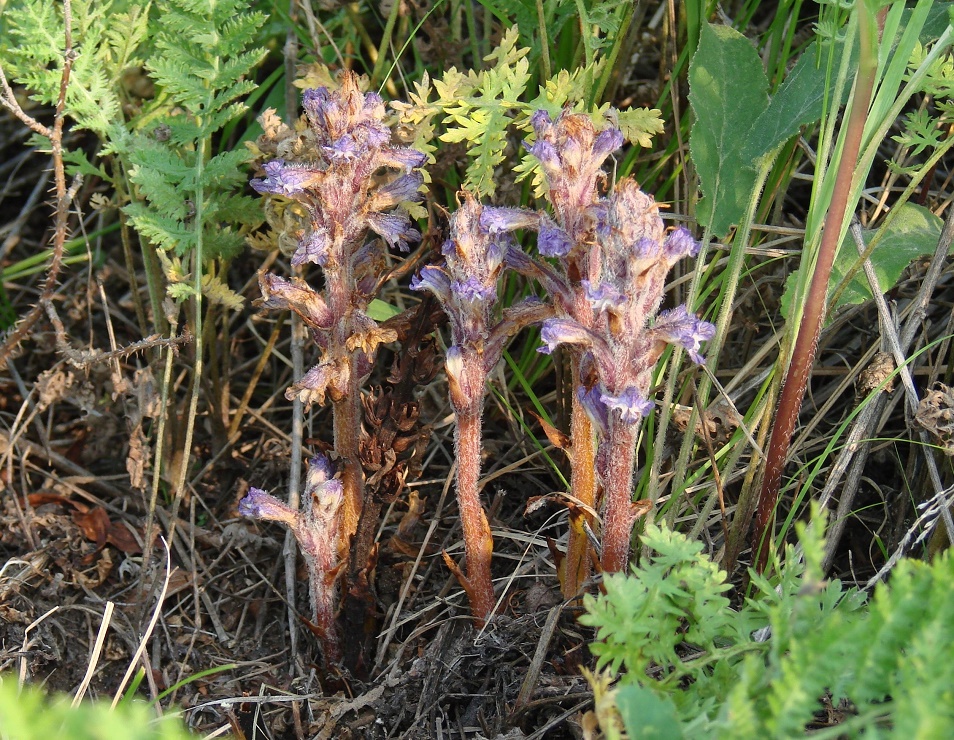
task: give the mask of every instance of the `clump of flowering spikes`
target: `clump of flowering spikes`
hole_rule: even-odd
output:
[[[452,340],[445,361],[451,403],[456,413],[455,448],[457,454],[456,489],[462,524],[466,561],[466,576],[445,552],[445,562],[458,578],[468,597],[476,624],[481,625],[492,615],[495,602],[491,573],[493,542],[489,524],[480,502],[479,487],[483,403],[487,378],[501,357],[508,339],[523,327],[548,315],[549,309],[538,301],[529,300],[504,310],[499,320],[494,319],[497,296],[497,281],[515,250],[507,233],[511,229],[536,226],[536,215],[515,210],[483,207],[470,195],[465,193],[463,203],[451,219],[450,237],[443,247],[444,265],[424,267],[411,283],[413,290],[428,290],[434,294],[448,315]]]
[[[382,99],[375,93],[361,93],[356,75],[344,72],[339,90],[305,90],[303,104],[309,124],[305,149],[314,153],[315,161],[291,162],[279,159],[264,164],[265,178],[251,180],[253,189],[298,201],[308,214],[308,226],[291,261],[293,266],[316,262],[324,271],[324,290],[320,294],[301,279],[288,280],[271,274],[259,275],[264,307],[293,310],[304,320],[320,350],[322,359],[287,391],[286,397],[299,398],[308,405],[330,398],[333,405],[334,447],[342,462],[343,500],[340,531],[336,535],[336,544],[343,550],[356,528],[364,500],[364,481],[359,459],[361,420],[360,385],[370,372],[377,344],[394,340],[394,333],[381,328],[365,313],[385,270],[385,245],[407,251],[409,242],[421,238],[399,203],[418,200],[423,178],[417,170],[424,162],[425,154],[412,149],[390,146],[391,132],[384,123],[385,111]],[[369,229],[382,238],[365,243]],[[380,177],[382,169],[397,173],[389,177]]]
[[[264,490],[252,487],[239,503],[239,513],[247,517],[284,523],[293,533],[298,542],[308,570],[313,623],[319,637],[325,661],[329,664],[339,662],[341,655],[341,643],[335,623],[337,599],[337,578],[341,563],[337,550],[337,537],[340,529],[344,492],[341,479],[334,477],[335,472],[329,459],[323,455],[317,455],[309,462],[302,508],[296,511]]]
[[[595,237],[595,227],[599,213],[599,186],[605,178],[602,167],[609,155],[623,144],[622,133],[612,125],[597,131],[589,115],[563,111],[554,122],[546,111],[539,110],[530,118],[537,139],[527,148],[540,162],[548,187],[547,196],[556,217],[555,223],[549,216],[542,216],[538,236],[538,250],[542,256],[555,258],[560,272],[560,289],[549,286],[559,314],[589,329],[593,320],[593,313],[582,282],[599,274],[600,266],[599,244]],[[571,508],[567,552],[560,565],[560,578],[564,596],[571,598],[577,595],[591,570],[586,525],[593,526],[592,516],[583,512],[595,510],[597,492],[595,435],[590,419],[579,399],[574,396],[571,409],[569,454],[571,462],[571,492],[581,506]],[[574,388],[584,383],[582,357],[577,353],[571,357],[571,383]]]
[[[649,396],[652,370],[668,342],[685,348],[692,359],[701,364],[700,343],[714,337],[714,326],[693,316],[684,306],[657,314],[664,295],[666,276],[678,259],[697,254],[698,245],[686,229],[680,228],[666,236],[656,203],[632,179],[619,181],[612,195],[601,203],[602,215],[597,227],[600,259],[599,269],[590,268],[590,278],[581,281],[588,307],[589,322],[563,316],[544,321],[540,333],[545,346],[539,350],[548,353],[563,343],[581,348],[582,378],[592,374],[596,382],[578,387],[577,398],[602,432],[598,468],[604,491],[602,542],[602,568],[612,573],[625,568],[635,516],[632,501],[632,479],[639,422],[654,408]]]

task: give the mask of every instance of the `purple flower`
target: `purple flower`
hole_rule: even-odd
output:
[[[627,299],[614,285],[608,282],[601,282],[594,288],[588,280],[582,280],[581,283],[587,298],[591,303],[594,310],[599,312],[610,311],[617,312],[621,311]]]
[[[612,153],[621,147],[625,141],[621,131],[613,127],[609,127],[604,129],[597,135],[593,145],[593,156],[601,162]]]
[[[525,143],[525,148],[540,161],[545,173],[549,176],[555,176],[559,175],[561,162],[555,146],[549,141],[539,139],[531,145]]]
[[[290,164],[281,159],[277,159],[263,164],[266,178],[257,178],[250,181],[251,187],[261,194],[271,193],[288,197],[293,197],[302,193],[322,176],[321,170],[306,165]]]
[[[320,531],[336,524],[335,519],[343,501],[344,495],[344,489],[341,480],[333,477],[335,472],[334,468],[330,460],[324,454],[318,454],[310,460],[306,477],[306,488],[305,493],[307,497],[308,518],[318,530],[314,533],[320,536]],[[334,532],[328,532],[326,536],[331,535],[328,541],[333,541]]]
[[[673,264],[684,256],[697,256],[701,245],[695,240],[690,232],[685,227],[678,227],[667,236],[663,246],[665,253],[671,264]]]
[[[600,399],[609,411],[617,411],[622,422],[632,425],[651,413],[654,407],[653,402],[646,399],[642,393],[635,387],[628,387],[618,396],[601,392]]]
[[[441,268],[434,266],[425,266],[417,275],[412,278],[409,286],[411,290],[419,291],[428,290],[432,292],[442,304],[446,304],[450,300],[451,292],[451,282],[446,272]]]
[[[298,266],[308,263],[315,263],[324,267],[327,263],[330,254],[331,240],[329,233],[325,228],[321,227],[312,230],[310,234],[301,241],[298,248],[292,258],[291,265]]]
[[[251,486],[245,497],[240,500],[238,507],[238,513],[242,516],[263,520],[280,521],[291,527],[295,526],[298,516],[298,512],[265,491]]]
[[[470,302],[483,302],[496,300],[496,284],[485,285],[475,277],[472,276],[463,281],[455,281],[451,283],[451,293],[461,299]]]
[[[559,344],[572,344],[589,347],[601,339],[593,333],[572,319],[555,318],[545,320],[541,326],[540,337],[545,346],[539,347],[537,351],[544,354],[551,354]]]
[[[480,219],[480,226],[492,235],[513,231],[519,229],[536,227],[539,217],[536,212],[518,208],[484,207],[481,212]]]
[[[539,253],[546,257],[564,257],[572,250],[573,244],[568,234],[549,217],[543,216],[540,220],[537,245]]]
[[[539,137],[547,128],[548,126],[552,125],[552,120],[548,112],[544,109],[537,109],[531,116],[530,121],[533,128]]]
[[[368,227],[384,239],[391,248],[396,248],[403,252],[408,252],[410,248],[410,242],[418,242],[421,237],[420,231],[412,227],[408,215],[402,211],[394,213],[372,213],[368,215]]]
[[[608,429],[608,410],[606,404],[602,401],[600,392],[597,387],[587,390],[581,386],[576,389],[576,395],[586,413],[590,418],[605,435]]]
[[[406,170],[415,169],[423,166],[427,159],[426,154],[415,149],[404,147],[382,147],[379,156],[379,161],[382,166]]]
[[[423,196],[419,190],[424,181],[421,173],[415,171],[400,176],[373,191],[369,207],[373,210],[378,211],[395,206],[406,201],[420,201]]]
[[[704,359],[700,353],[701,342],[710,340],[714,337],[716,329],[714,325],[698,318],[689,312],[684,304],[674,309],[661,312],[651,331],[657,338],[684,347],[692,359],[699,364],[704,363]]]
[[[329,329],[333,324],[334,318],[323,297],[315,291],[302,279],[294,278],[290,281],[270,273],[259,273],[259,286],[263,297],[262,306],[271,309],[292,309],[312,328]]]
[[[324,398],[330,387],[344,379],[340,378],[340,372],[336,372],[336,365],[332,363],[322,362],[312,368],[296,383],[286,391],[286,398],[290,399],[299,398],[309,406],[316,401],[320,404],[324,404]]]
[[[642,236],[638,238],[636,242],[632,245],[632,252],[633,256],[640,260],[649,260],[658,259],[662,251],[661,245],[655,240],[649,237]]]
[[[327,482],[333,478],[335,474],[335,468],[332,462],[326,455],[319,453],[310,459],[309,464],[307,485],[316,485]]]

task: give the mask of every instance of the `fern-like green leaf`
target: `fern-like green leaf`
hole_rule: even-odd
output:
[[[950,737],[954,732],[954,665],[950,658],[954,617],[954,561],[948,552],[930,565],[909,560],[898,565],[889,584],[879,586],[868,609],[861,593],[821,579],[824,518],[815,509],[810,527],[797,525],[802,551],[788,546],[776,581],[751,572],[753,594],[738,613],[729,610],[722,594],[724,578],[693,544],[664,530],[649,528],[644,541],[656,552],[629,577],[616,575],[606,578],[606,596],[586,600],[588,614],[580,620],[597,628],[600,641],[592,647],[601,664],[624,671],[619,686],[639,685],[641,692],[614,691],[616,702],[635,702],[635,706],[619,706],[631,737],[649,736],[658,722],[669,722],[662,708],[674,706],[679,725],[670,735],[736,738],[801,737],[822,707],[820,699],[827,696],[835,706],[845,701],[856,709],[867,736],[893,724],[892,737]],[[660,700],[647,702],[647,690]]]

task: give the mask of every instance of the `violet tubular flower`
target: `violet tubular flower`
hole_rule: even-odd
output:
[[[334,477],[334,469],[329,459],[323,455],[316,455],[309,463],[302,509],[296,511],[280,500],[260,489],[252,487],[239,503],[239,515],[266,521],[277,521],[289,527],[298,543],[308,569],[313,624],[319,637],[324,660],[331,665],[341,659],[341,642],[335,622],[337,599],[337,575],[341,564],[338,552],[338,540],[343,499],[343,488],[341,480]]]
[[[631,496],[639,421],[651,412],[653,404],[649,397],[652,371],[667,343],[684,347],[695,362],[703,362],[700,344],[714,336],[715,327],[691,314],[685,305],[657,314],[664,295],[666,277],[677,260],[696,253],[698,248],[686,230],[680,229],[667,236],[655,202],[629,178],[618,182],[613,194],[605,201],[605,220],[599,227],[602,262],[597,281],[581,281],[592,319],[587,323],[564,317],[545,320],[540,331],[548,353],[560,344],[577,345],[595,371],[595,386],[578,388],[577,399],[604,432],[601,441],[599,472],[604,491],[602,567],[607,573],[622,570],[627,562],[630,536],[635,517]]]
[[[443,247],[444,266],[426,266],[411,282],[411,289],[432,291],[449,317],[452,341],[445,360],[451,403],[456,413],[455,446],[457,455],[456,488],[462,523],[466,561],[466,575],[445,552],[445,561],[460,582],[468,597],[475,622],[481,626],[491,617],[495,603],[491,571],[493,543],[490,527],[480,502],[479,483],[481,452],[482,416],[487,377],[501,357],[507,339],[528,323],[542,319],[550,310],[543,303],[532,301],[510,307],[498,321],[494,317],[497,294],[497,281],[505,268],[509,239],[507,230],[527,225],[526,215],[511,209],[483,208],[471,195],[464,193],[462,204],[451,220],[450,237]]]

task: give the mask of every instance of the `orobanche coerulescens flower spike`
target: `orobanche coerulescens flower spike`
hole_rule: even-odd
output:
[[[696,362],[701,362],[700,345],[714,336],[715,326],[694,316],[684,305],[659,313],[668,272],[679,259],[697,254],[698,245],[687,230],[679,228],[666,235],[657,204],[630,179],[618,181],[613,193],[604,200],[595,232],[601,255],[599,270],[590,270],[590,278],[580,281],[589,305],[589,322],[563,316],[545,320],[541,327],[542,352],[550,353],[560,344],[573,345],[581,349],[581,378],[591,378],[590,383],[581,383],[576,390],[578,400],[593,420],[601,437],[596,469],[604,490],[602,542],[602,568],[610,573],[621,570],[626,566],[631,532],[635,519],[632,501],[632,480],[639,423],[654,408],[649,396],[653,368],[668,343],[682,346]]]
[[[313,623],[321,644],[325,660],[330,664],[340,661],[341,645],[335,622],[337,602],[337,577],[342,564],[338,551],[338,544],[344,495],[342,481],[337,477],[330,461],[325,455],[317,455],[309,461],[302,508],[296,511],[264,490],[252,487],[239,503],[240,515],[263,520],[278,521],[288,526],[297,540],[308,570]]]
[[[387,267],[386,248],[405,250],[421,236],[400,204],[421,200],[423,152],[391,145],[391,131],[384,122],[385,108],[380,95],[360,92],[358,77],[347,71],[342,74],[340,89],[305,90],[302,100],[309,126],[302,132],[283,129],[287,140],[272,149],[294,153],[296,162],[283,157],[264,164],[264,177],[250,181],[256,191],[298,202],[308,216],[291,263],[294,267],[315,263],[323,269],[324,287],[320,293],[301,278],[288,279],[264,272],[259,276],[264,308],[291,310],[301,317],[320,351],[320,361],[285,393],[289,399],[299,398],[307,405],[330,398],[333,405],[334,449],[338,457],[342,498],[335,528],[326,532],[340,558],[344,558],[364,505],[365,486],[359,453],[362,415],[360,387],[371,371],[378,344],[395,340],[397,334],[378,325],[366,312]],[[326,614],[316,613],[316,625],[332,630]],[[381,238],[366,240],[369,230]],[[304,551],[311,545],[298,538]],[[326,645],[326,657],[335,650]],[[333,600],[333,592],[328,591],[326,600]],[[328,604],[315,602],[316,609]]]
[[[512,240],[507,231],[517,228],[536,225],[536,214],[510,209],[483,207],[471,195],[464,193],[462,203],[451,219],[450,237],[443,247],[444,265],[424,267],[411,283],[411,289],[431,291],[442,305],[450,321],[452,342],[446,354],[445,364],[451,402],[456,414],[455,441],[457,456],[456,485],[465,546],[466,576],[445,552],[445,562],[457,577],[467,594],[475,621],[482,625],[492,614],[495,602],[490,566],[493,544],[490,527],[480,502],[479,483],[481,453],[482,415],[487,377],[501,357],[507,340],[524,326],[549,315],[549,308],[539,301],[531,299],[504,310],[500,318],[495,318],[498,279],[506,267]]]
[[[594,315],[583,284],[599,275],[601,261],[599,241],[596,237],[596,225],[604,204],[600,200],[600,190],[606,179],[602,168],[607,158],[624,143],[622,133],[607,121],[599,131],[589,115],[563,110],[554,122],[546,111],[539,110],[530,118],[536,141],[526,147],[540,162],[547,186],[546,196],[552,207],[555,219],[545,214],[541,216],[537,242],[539,255],[555,259],[554,275],[533,275],[525,269],[521,272],[539,280],[551,295],[558,315],[585,329],[591,326]],[[568,598],[576,597],[590,572],[591,562],[586,528],[596,526],[592,513],[597,507],[596,455],[595,435],[592,423],[580,399],[574,396],[572,401],[569,446],[564,448],[571,460],[571,493],[580,505],[570,507],[570,525],[566,552],[558,567],[563,595]],[[582,355],[577,352],[570,355],[571,384],[574,388],[588,382],[583,374]]]

